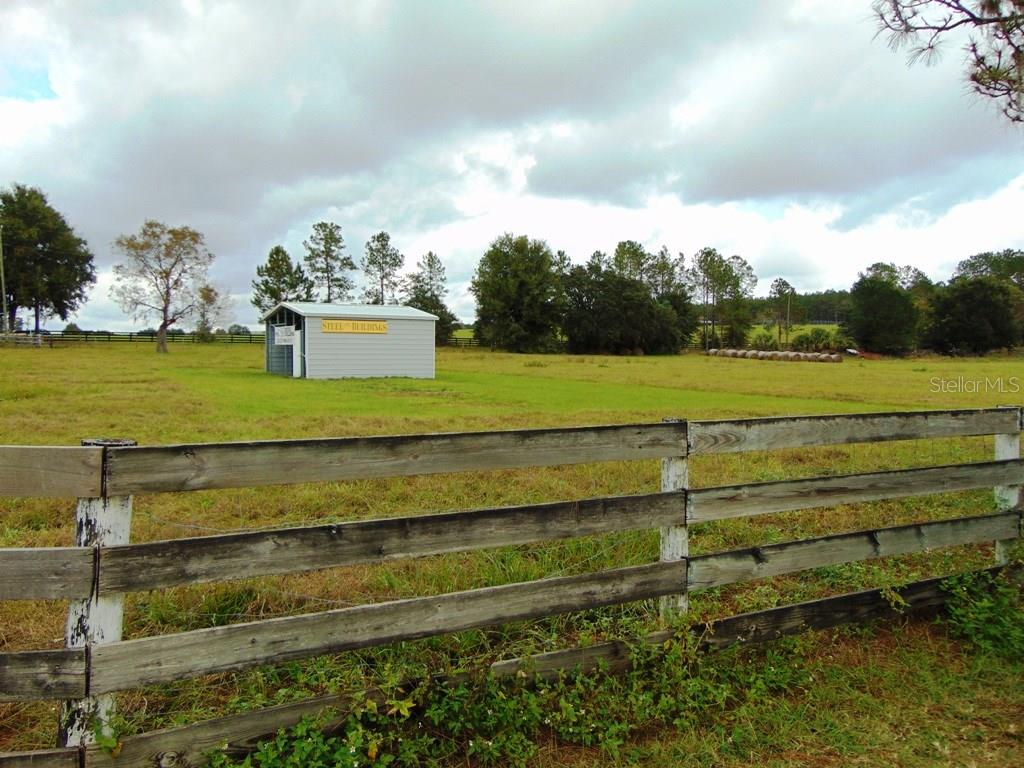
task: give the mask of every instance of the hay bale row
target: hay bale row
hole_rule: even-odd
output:
[[[740,350],[732,349],[711,349],[706,353],[710,356],[767,360],[818,362],[830,362],[837,363],[842,362],[843,358],[840,354],[778,351]]]

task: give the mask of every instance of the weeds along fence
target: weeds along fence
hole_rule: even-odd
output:
[[[63,700],[57,749],[0,755],[0,766],[200,766],[212,750],[245,743],[345,701],[339,694],[122,738],[114,750],[92,743],[113,711],[113,693],[153,684],[658,597],[666,621],[684,620],[690,592],[824,566],[958,545],[995,542],[996,562],[1006,563],[1009,545],[1022,534],[1018,495],[1024,472],[1020,456],[1021,408],[712,421],[667,420],[661,423],[515,431],[138,447],[127,441],[84,441],[80,447],[0,447],[0,494],[9,497],[78,497],[76,547],[0,549],[0,600],[69,600],[65,649],[0,653],[0,701]],[[121,638],[124,593],[606,533],[660,528],[660,560],[649,564],[127,640]],[[597,462],[660,459],[662,491],[655,493],[229,534],[133,544],[129,540],[133,495]],[[689,487],[687,457],[702,454],[994,434],[994,461],[695,489]],[[996,512],[690,556],[688,538],[691,526],[738,517],[979,488],[994,488]],[[720,619],[703,642],[714,645],[767,639],[790,633],[893,615],[894,593],[907,610],[933,609],[946,599],[937,578],[890,590],[869,590]],[[625,665],[623,644],[605,643],[492,664],[495,675]],[[657,643],[673,630],[647,637]]]

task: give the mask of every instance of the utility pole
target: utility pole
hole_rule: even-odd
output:
[[[790,317],[791,317],[790,311],[791,303],[791,299],[794,291],[791,286],[791,290],[787,292],[787,302],[786,325],[786,343],[789,344],[789,338],[791,323]]]
[[[4,274],[3,243],[2,236],[3,230],[3,226],[0,222],[0,296],[2,296],[2,321],[0,321],[0,330],[5,335],[9,332],[8,323],[8,311],[5,276]]]

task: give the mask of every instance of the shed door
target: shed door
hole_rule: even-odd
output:
[[[276,344],[276,330],[278,326],[268,323],[266,336],[267,352],[267,372],[292,377],[293,367],[293,345]]]

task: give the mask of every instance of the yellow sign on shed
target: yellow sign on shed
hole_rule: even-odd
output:
[[[388,334],[388,321],[376,320],[372,321],[321,318],[321,332],[326,333],[374,334]]]

